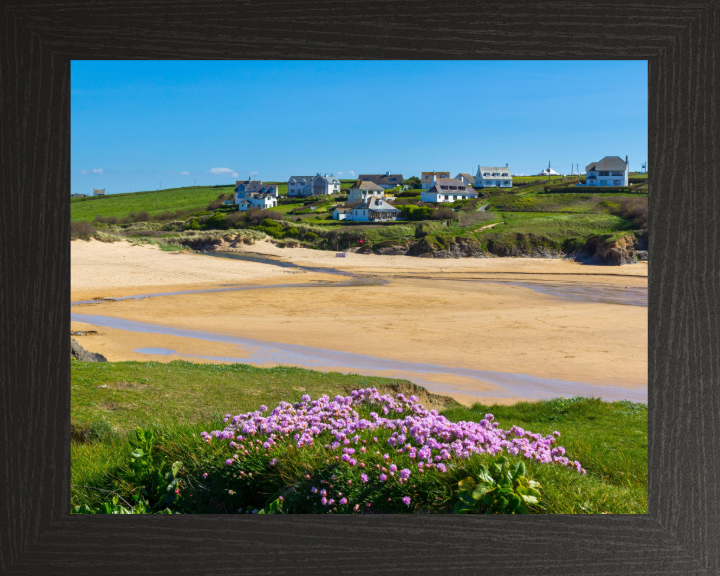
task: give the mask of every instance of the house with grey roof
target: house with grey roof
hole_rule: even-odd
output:
[[[249,180],[247,181],[236,181],[235,190],[235,203],[237,204],[240,200],[244,199],[246,195],[254,193],[267,194],[276,198],[278,197],[278,190],[277,185],[262,184],[262,181],[255,181]]]
[[[381,186],[370,181],[363,181],[359,183],[356,182],[348,191],[348,202],[356,202],[365,200],[370,196],[375,196],[384,197],[386,191]]]
[[[508,164],[504,167],[497,167],[479,166],[475,177],[474,188],[512,188],[512,176]]]
[[[105,194],[105,189],[93,189],[93,196],[104,196]]]
[[[435,178],[430,189],[421,191],[421,201],[425,202],[442,203],[451,203],[460,200],[472,199],[477,198],[478,194],[472,187],[468,186],[460,179],[451,179]]]
[[[384,174],[362,174],[358,176],[357,181],[358,184],[364,181],[370,181],[380,186],[384,189],[389,189],[394,188],[403,184],[403,178],[402,174],[391,174],[389,171]]]
[[[462,180],[465,184],[467,186],[473,186],[474,184],[474,177],[472,176],[468,173],[460,173],[454,178],[457,179]]]
[[[341,184],[339,180],[332,175],[316,173],[316,176],[291,176],[288,182],[288,197],[304,197],[316,195],[321,196],[340,192]]]
[[[421,172],[421,188],[425,190],[429,189],[433,184],[433,176],[436,176],[438,178],[450,178],[450,173],[441,171],[434,171],[430,172]]]
[[[586,186],[628,186],[628,180],[629,172],[627,158],[623,161],[619,156],[607,156],[598,162],[593,162],[586,166]]]
[[[378,196],[370,196],[365,201],[345,212],[345,219],[349,221],[379,222],[392,221],[396,220],[402,212]]]

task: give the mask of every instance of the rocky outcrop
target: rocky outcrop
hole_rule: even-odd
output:
[[[86,350],[78,343],[76,339],[72,338],[71,341],[71,356],[75,358],[76,360],[86,362],[107,362],[107,359],[102,355],[98,353],[94,353]]]
[[[627,264],[633,264],[637,261],[635,256],[637,251],[634,249],[635,238],[633,234],[628,234],[614,240],[613,238],[604,236],[591,238],[586,244],[586,252],[593,254],[592,259],[596,262],[601,264],[617,266]]]

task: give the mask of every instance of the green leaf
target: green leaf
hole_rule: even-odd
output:
[[[495,482],[485,466],[481,466],[480,468],[480,472],[478,476],[479,481],[485,483],[490,484],[494,484]]]
[[[173,463],[172,468],[172,473],[173,477],[177,477],[177,476],[179,472],[182,468],[182,463],[181,461],[177,461]]]
[[[461,491],[473,490],[476,485],[476,481],[471,477],[467,477],[459,482],[458,486]]]
[[[495,487],[487,483],[483,483],[478,485],[472,492],[472,499],[479,500],[486,494],[493,491]]]
[[[518,462],[517,473],[516,477],[524,477],[526,472],[526,467],[524,463],[522,462]]]
[[[521,499],[518,495],[514,494],[508,499],[508,503],[504,510],[506,514],[507,513],[514,513],[522,503]]]
[[[131,454],[132,457],[137,459],[142,458],[145,454],[145,453],[142,449],[138,449],[134,451]]]

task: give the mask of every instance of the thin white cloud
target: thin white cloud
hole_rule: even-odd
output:
[[[250,175],[257,175],[260,173],[257,171],[254,171],[250,172]]]
[[[191,174],[188,172],[180,172],[179,174],[181,175],[188,176]]]
[[[354,171],[349,171],[348,174],[354,176],[356,175]]]
[[[228,168],[222,167],[220,168],[213,168],[206,173],[209,175],[216,175],[225,176],[238,177],[237,172]]]
[[[88,174],[88,171],[86,170],[80,170],[80,173],[84,175]]]
[[[91,171],[95,174],[102,174],[104,173],[104,169],[100,168],[101,169],[94,169]]]
[[[344,172],[341,171],[336,173],[338,174],[336,175],[340,176],[344,175]]]

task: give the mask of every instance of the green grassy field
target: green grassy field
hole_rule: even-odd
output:
[[[282,400],[297,402],[303,393],[317,399],[322,393],[347,395],[353,389],[375,386],[383,393],[417,394],[427,407],[439,409],[451,422],[468,421],[478,422],[491,412],[504,430],[514,425],[545,435],[558,431],[568,458],[579,460],[588,473],[584,476],[561,466],[535,463],[518,456],[509,456],[510,462],[526,461],[527,477],[540,482],[545,507],[534,512],[557,513],[647,513],[647,406],[625,402],[607,403],[591,399],[560,399],[503,406],[475,405],[468,409],[446,398],[429,395],[406,381],[318,372],[288,367],[265,369],[242,365],[209,365],[177,361],[166,364],[153,362],[87,363],[72,361],[72,504],[96,507],[108,500],[108,489],[130,503],[142,492],[149,503],[179,512],[230,513],[268,506],[284,493],[288,512],[330,512],[310,500],[309,486],[339,481],[353,503],[372,497],[375,512],[451,511],[458,480],[479,474],[479,466],[492,460],[482,453],[465,460],[449,460],[447,475],[429,470],[424,476],[415,471],[412,487],[398,488],[397,482],[377,485],[371,495],[362,483],[359,470],[340,463],[322,442],[302,450],[294,447],[294,440],[278,438],[280,445],[270,453],[253,448],[239,461],[244,472],[238,475],[223,462],[228,456],[227,443],[205,444],[199,432],[224,428],[222,414],[240,414],[264,404],[272,408]],[[377,449],[389,453],[399,468],[415,466],[406,454],[388,445],[389,430],[359,433],[371,447],[374,433],[378,439]],[[139,445],[128,432],[138,425],[153,432],[153,439],[142,447],[144,455],[130,455]],[[384,462],[372,450],[358,458],[372,468]],[[412,491],[412,509],[399,502],[398,489]],[[165,494],[168,477],[179,495]],[[170,477],[173,461],[180,472]]]
[[[220,194],[233,192],[233,187],[212,188],[208,187],[190,187],[186,188],[169,189],[160,191],[137,192],[109,195],[105,197],[71,198],[71,220],[92,222],[96,216],[110,217],[114,216],[118,218],[126,217],[132,212],[147,211],[151,216],[168,210],[205,210],[210,202],[215,201]]]

